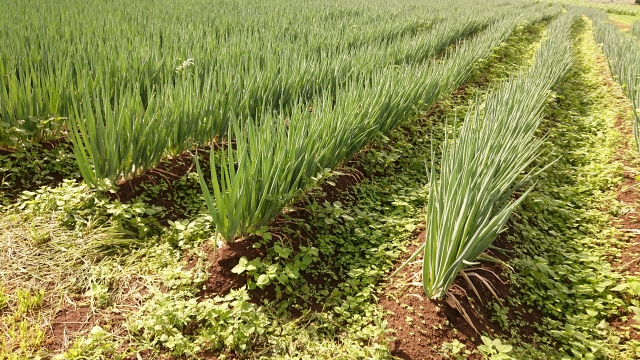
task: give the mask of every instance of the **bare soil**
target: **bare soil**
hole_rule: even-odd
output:
[[[427,299],[421,286],[417,286],[421,278],[421,263],[407,266],[385,287],[381,296],[380,304],[389,314],[386,318],[390,328],[394,330],[396,339],[392,351],[393,355],[405,359],[442,358],[441,344],[457,340],[466,345],[466,349],[472,349],[481,344],[480,334],[485,332],[503,337],[508,335],[497,322],[492,320],[493,311],[488,308],[488,304],[499,301],[506,305],[507,299],[519,291],[509,283],[508,275],[502,267],[496,264],[487,265],[472,271],[488,282],[496,296],[489,290],[485,284],[474,275],[468,276],[480,298],[475,293],[473,289],[461,275],[457,277],[450,291],[450,295],[454,297],[463,310],[461,311],[448,300],[431,300]],[[533,325],[541,322],[543,315],[536,309],[526,306],[510,307],[506,317],[512,321],[519,319],[525,325],[517,329],[525,341],[533,341],[536,331]],[[508,232],[502,234],[494,244],[499,248],[508,250],[513,246],[506,240]],[[404,260],[398,262],[396,268],[403,264],[418,246],[415,246],[405,254]],[[497,252],[491,254],[507,262],[510,256]],[[414,244],[421,244],[424,240],[424,231],[416,239]]]
[[[94,325],[94,320],[89,307],[75,307],[69,304],[59,311],[53,320],[47,336],[48,341],[47,348],[53,351],[60,351],[68,348],[80,334],[84,333]]]

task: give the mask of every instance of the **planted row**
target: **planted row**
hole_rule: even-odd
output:
[[[462,128],[455,139],[446,138],[443,146],[440,168],[432,161],[429,172],[429,193],[426,214],[425,242],[407,262],[412,261],[418,254],[423,254],[423,285],[425,293],[429,298],[440,299],[444,297],[458,274],[468,277],[463,269],[476,265],[479,259],[496,260],[484,253],[503,229],[513,211],[527,195],[529,190],[524,190],[516,200],[513,195],[532,179],[545,165],[533,163],[541,151],[542,139],[535,136],[550,89],[567,73],[572,63],[572,53],[570,31],[576,15],[567,13],[555,20],[550,26],[548,38],[537,52],[535,62],[528,71],[499,85],[488,94],[482,107],[479,101],[466,114]]]
[[[572,6],[576,6],[585,7],[598,11],[615,14],[635,16],[640,14],[640,6],[635,5],[631,4],[624,4],[608,3],[596,2],[588,0],[553,0],[551,1],[562,3],[566,5]]]
[[[627,96],[631,99],[634,115],[634,133],[637,143],[638,152],[640,150],[639,121],[640,99],[640,41],[627,33],[622,32],[616,27],[598,14],[588,13],[588,15],[594,19],[594,35],[597,42],[602,44],[603,50],[608,60],[610,69],[612,73],[623,87]]]
[[[451,5],[442,0],[432,0],[428,7],[415,0],[398,3],[356,1],[321,4],[273,0],[257,4],[245,0],[223,1],[191,0],[178,4],[173,1],[110,2],[67,0],[55,3],[40,1],[27,5],[17,0],[7,0],[0,5],[0,99],[0,144],[17,146],[20,141],[36,139],[44,133],[64,128],[63,118],[67,118],[82,175],[89,184],[97,185],[105,178],[113,182],[130,177],[157,164],[162,157],[179,153],[198,143],[203,144],[225,135],[230,122],[260,117],[264,113],[287,115],[311,104],[316,96],[335,96],[347,87],[364,86],[373,78],[396,67],[419,66],[451,45],[482,30],[499,19],[539,5],[511,3],[498,12],[471,2],[454,16],[450,14]],[[42,23],[44,16],[52,21]]]
[[[457,41],[486,27],[496,18],[496,14],[463,12],[461,22],[448,18],[434,20],[434,25],[418,34],[404,37],[391,42],[375,42],[359,47],[330,46],[320,49],[301,47],[302,44],[325,43],[326,39],[295,39],[279,38],[276,31],[265,39],[240,34],[236,45],[225,43],[224,47],[232,50],[210,64],[196,58],[193,62],[186,61],[176,68],[181,81],[141,90],[138,85],[122,86],[125,97],[120,98],[121,107],[116,108],[110,102],[95,100],[72,116],[71,129],[79,129],[74,144],[84,179],[91,184],[98,184],[104,177],[114,182],[121,177],[128,178],[157,164],[162,157],[179,153],[193,146],[225,137],[233,139],[234,134],[226,134],[230,123],[241,123],[247,121],[261,122],[263,116],[290,116],[292,112],[313,107],[317,97],[336,97],[352,88],[368,86],[373,79],[397,68],[418,65]],[[132,119],[153,136],[139,137],[126,119]],[[127,109],[113,112],[113,118],[123,122],[104,120],[105,127],[94,118],[111,113],[113,109]],[[101,146],[101,139],[107,139],[121,149]],[[109,159],[113,167],[100,167],[97,160]],[[139,98],[138,93],[153,94],[150,99]],[[131,135],[131,139],[123,139],[122,134]],[[112,93],[107,88],[105,97]],[[126,108],[131,103],[138,105]]]
[[[200,172],[201,186],[218,233],[226,240],[230,241],[266,224],[279,214],[285,205],[311,185],[314,177],[324,169],[333,169],[352,157],[380,133],[387,133],[409,118],[418,108],[429,108],[444,94],[448,94],[467,80],[476,63],[490,54],[492,50],[508,37],[519,23],[535,22],[552,17],[560,9],[556,8],[547,12],[527,13],[525,17],[513,16],[491,26],[479,36],[461,44],[441,60],[419,68],[406,67],[377,74],[367,84],[352,83],[334,98],[326,95],[314,98],[312,110],[301,108],[287,117],[278,114],[264,113],[258,121],[252,119],[230,124],[229,137],[235,139],[235,149],[227,148],[211,158],[211,184],[206,183]]]

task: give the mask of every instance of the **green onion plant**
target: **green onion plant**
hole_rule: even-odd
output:
[[[456,139],[447,138],[443,147],[440,167],[436,168],[434,155],[429,171],[429,193],[426,214],[425,242],[407,262],[412,261],[418,254],[423,254],[423,287],[426,295],[433,299],[443,299],[456,277],[464,268],[477,264],[477,259],[488,258],[484,253],[503,229],[512,212],[525,197],[529,190],[521,191],[517,199],[513,196],[542,169],[534,161],[541,152],[542,139],[535,136],[550,89],[566,74],[572,63],[572,55],[570,31],[574,19],[574,15],[564,14],[550,25],[549,36],[537,53],[535,64],[527,71],[516,78],[512,78],[489,93],[483,107],[478,103],[467,113],[462,127]]]
[[[311,111],[306,105],[301,105],[287,117],[283,118],[270,114],[267,108],[259,118],[264,120],[245,119],[230,127],[227,135],[235,140],[236,148],[224,150],[222,156],[211,156],[211,181],[207,182],[200,173],[201,186],[218,233],[229,242],[273,220],[292,199],[308,188],[317,173],[326,169],[333,169],[356,154],[380,133],[387,133],[411,117],[420,104],[424,109],[431,106],[443,95],[449,93],[465,82],[472,72],[475,64],[490,54],[492,50],[508,37],[518,24],[542,20],[554,16],[559,11],[558,7],[531,14],[526,19],[517,14],[490,25],[485,31],[474,38],[461,43],[438,61],[433,61],[423,66],[408,66],[374,74],[364,83],[358,78],[345,83],[345,90],[334,94],[321,93],[313,98]]]
[[[594,35],[597,42],[601,43],[611,71],[625,91],[631,101],[634,114],[634,134],[637,145],[637,149],[640,153],[640,135],[639,131],[640,121],[640,39],[621,31],[600,14],[593,12],[583,12],[594,20]],[[634,29],[639,28],[634,22]]]

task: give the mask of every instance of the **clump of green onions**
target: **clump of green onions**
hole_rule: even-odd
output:
[[[549,37],[538,51],[534,65],[525,73],[502,84],[488,95],[482,110],[479,103],[468,112],[458,137],[452,141],[446,138],[439,169],[432,162],[429,173],[429,193],[426,214],[426,229],[425,242],[407,262],[412,261],[418,254],[423,253],[423,289],[429,298],[440,299],[444,297],[459,272],[470,265],[476,265],[479,258],[487,257],[484,253],[502,230],[513,211],[529,192],[525,190],[517,199],[513,199],[515,192],[541,170],[534,162],[541,150],[542,140],[534,135],[542,117],[542,112],[551,87],[565,75],[572,63],[572,55],[570,31],[574,15],[563,15],[550,25]]]

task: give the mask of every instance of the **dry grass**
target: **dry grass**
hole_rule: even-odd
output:
[[[59,221],[60,215],[57,211],[25,217],[23,213],[10,211],[0,214],[0,248],[6,250],[0,252],[0,291],[6,305],[0,307],[0,358],[18,355],[28,358],[37,354],[50,353],[46,346],[60,351],[72,344],[72,340],[80,334],[90,330],[93,324],[104,318],[102,308],[113,303],[120,303],[120,311],[138,307],[144,294],[144,281],[131,269],[139,258],[135,256],[127,256],[112,245],[126,238],[127,234],[107,226],[97,227],[88,226],[80,230],[62,226]],[[86,317],[84,326],[67,328],[66,319],[56,321],[56,315],[77,310],[82,307]],[[112,284],[100,284],[101,273],[112,272],[114,277],[123,274]],[[40,297],[36,305],[22,311],[25,296]],[[102,298],[92,290],[109,287],[113,286],[114,291],[108,293],[108,298]],[[62,327],[63,339],[53,339],[60,336],[53,331],[56,325]],[[109,265],[107,270],[101,268],[105,263]]]

